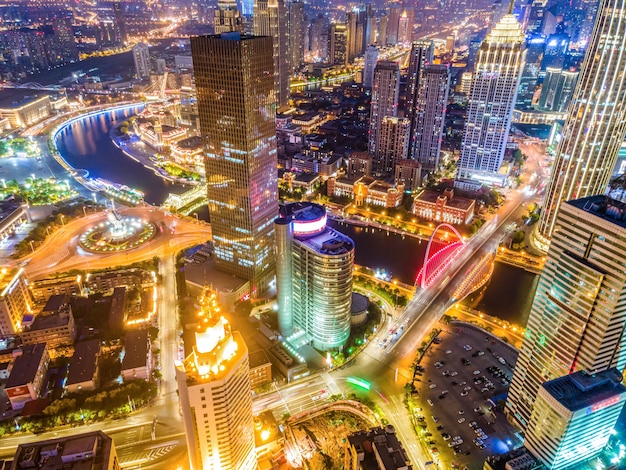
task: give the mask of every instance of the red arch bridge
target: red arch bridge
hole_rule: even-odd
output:
[[[451,225],[446,223],[442,223],[436,227],[429,239],[426,250],[422,267],[419,271],[416,278],[415,285],[418,288],[426,288],[432,285],[461,252],[465,247],[465,241],[456,228]]]

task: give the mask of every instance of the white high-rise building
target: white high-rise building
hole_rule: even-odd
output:
[[[363,82],[363,86],[366,88],[372,88],[374,76],[374,72],[378,58],[379,53],[378,48],[374,45],[369,45],[366,50],[364,59]]]
[[[149,77],[151,72],[150,59],[149,48],[147,44],[143,43],[139,43],[132,47],[132,52],[135,66],[136,76],[141,79]]]
[[[255,470],[257,466],[254,438],[250,376],[247,348],[239,332],[232,332],[228,321],[219,314],[215,294],[205,291],[200,301],[199,325],[195,334],[196,342],[192,353],[182,362],[176,362],[176,373],[191,470]]]
[[[545,242],[552,237],[560,204],[567,200],[605,193],[622,143],[626,133],[626,41],[625,27],[626,19],[626,0],[602,0],[599,4],[594,29],[578,79],[569,109],[563,137],[557,150],[551,178],[545,197],[538,230]]]
[[[418,161],[422,166],[422,172],[429,172],[436,171],[438,167],[441,148],[442,137],[445,121],[450,82],[450,74],[448,65],[425,65],[416,98],[416,103],[413,118],[412,133],[413,153],[410,158]]]
[[[380,160],[379,137],[382,125],[383,117],[388,116],[393,117],[397,116],[399,95],[400,75],[399,67],[397,62],[389,61],[378,61],[374,71],[374,77],[372,91],[369,130],[369,151],[374,157],[376,166],[378,171],[382,171]]]
[[[525,40],[523,31],[519,22],[509,11],[493,28],[482,43],[478,54],[472,79],[462,146],[458,167],[458,177],[478,180],[491,184],[502,185],[507,176],[499,173],[506,148],[515,101],[525,58]]]
[[[607,444],[626,401],[626,388],[622,383],[622,373],[615,368],[594,374],[590,374],[582,371],[555,379],[543,384],[539,390],[529,426],[525,435],[524,445],[541,462],[549,469],[566,469],[589,460],[601,452]]]
[[[518,357],[506,405],[506,415],[524,429],[528,427],[541,383],[578,371],[599,372],[615,367],[622,371],[626,365],[626,204],[599,195],[562,203],[557,217],[553,238],[537,288],[521,350]]]

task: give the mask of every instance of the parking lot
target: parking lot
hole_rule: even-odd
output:
[[[443,468],[455,468],[482,469],[484,459],[487,455],[503,453],[522,444],[514,434],[514,429],[507,421],[502,410],[504,395],[508,389],[517,352],[505,343],[482,330],[463,323],[451,322],[440,334],[427,351],[420,364],[423,370],[418,370],[415,383],[421,405],[426,441],[433,457],[440,460]]]

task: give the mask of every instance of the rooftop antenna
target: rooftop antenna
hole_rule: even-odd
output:
[[[508,14],[511,15],[513,14],[514,2],[516,0],[510,0]]]

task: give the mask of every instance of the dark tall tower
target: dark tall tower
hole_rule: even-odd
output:
[[[275,112],[274,64],[272,38],[242,35],[236,32],[219,35],[195,37],[191,39],[192,54],[197,91],[200,127],[204,141],[209,210],[218,269],[250,281],[250,288],[253,295],[266,291],[274,275],[274,232],[273,221],[278,214],[277,163]]]
[[[413,121],[416,113],[416,108],[420,82],[422,81],[424,68],[427,64],[432,63],[434,50],[433,42],[429,40],[413,41],[409,59],[409,64],[407,72],[406,101],[406,109],[405,115]],[[412,122],[411,136],[409,152],[409,155],[413,155],[415,146],[415,137],[414,122]]]
[[[127,31],[125,22],[124,13],[122,6],[120,2],[115,2],[113,5],[115,22],[120,36],[120,40],[123,44],[127,42]]]
[[[287,11],[284,0],[255,0],[253,23],[254,34],[257,36],[270,36],[273,40],[274,66],[276,97],[279,107],[283,107],[288,105],[289,95],[289,88],[290,68],[291,60],[288,49],[288,22]]]

